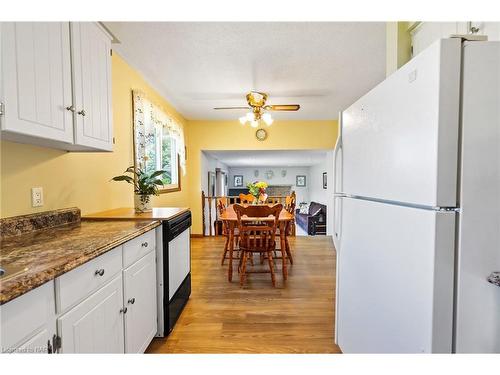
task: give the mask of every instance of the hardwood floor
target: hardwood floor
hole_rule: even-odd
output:
[[[237,271],[232,283],[227,282],[227,266],[221,267],[220,262],[223,245],[223,238],[192,238],[192,295],[172,333],[165,339],[154,339],[146,351],[150,353],[336,353],[340,352],[333,339],[334,325],[335,253],[331,237],[319,236],[315,237],[291,237],[290,242],[295,265],[289,267],[289,278],[284,285],[278,260],[277,287],[273,289],[269,273],[250,273],[244,287],[240,289]],[[259,265],[255,257],[256,268],[265,267]]]

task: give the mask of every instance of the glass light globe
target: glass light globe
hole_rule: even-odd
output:
[[[258,127],[259,123],[257,120],[254,120],[250,122],[251,127],[256,128]]]
[[[243,125],[245,124],[247,120],[246,116],[241,117],[239,118],[239,122]]]
[[[270,126],[273,122],[274,120],[272,118],[271,114],[267,113],[264,113],[262,116],[263,121],[267,124],[266,125]]]
[[[250,112],[246,114],[246,118],[248,122],[249,121],[250,122],[255,120],[255,118],[254,113]]]

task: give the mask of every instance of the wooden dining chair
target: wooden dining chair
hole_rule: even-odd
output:
[[[227,258],[227,254],[229,251],[230,229],[229,225],[226,221],[222,220],[222,234],[225,238],[225,242],[224,247],[221,263],[221,265],[224,265],[224,262]],[[227,209],[227,205],[228,201],[227,198],[223,199],[221,198],[217,204],[217,208],[219,216]],[[237,249],[239,233],[236,227],[233,234],[235,243],[234,248]]]
[[[296,201],[296,195],[295,191],[292,191],[290,195],[285,197],[285,203],[284,208],[291,214],[295,217]],[[295,224],[295,219],[289,224],[288,229],[288,235],[292,235],[294,236],[296,231]]]
[[[295,191],[292,191],[291,194],[285,197],[285,203],[284,207],[288,212],[293,213],[294,213],[295,208],[296,204],[296,195]]]
[[[276,287],[276,280],[274,270],[273,253],[276,248],[276,232],[278,225],[279,215],[283,207],[281,203],[273,206],[262,205],[245,207],[235,203],[234,208],[237,217],[237,221],[240,237],[239,241],[240,257],[240,287],[244,284],[247,274],[246,270],[248,257],[258,253],[268,259],[269,266],[271,275],[272,285]],[[245,216],[252,220],[241,220]],[[260,226],[254,223],[259,220]]]
[[[239,196],[240,204],[252,204],[255,199],[255,197],[251,194],[246,194],[240,193]]]
[[[291,253],[288,237],[295,234],[295,219],[287,223],[286,227],[285,246],[284,250],[291,264],[293,264],[293,257]],[[295,190],[290,195],[285,197],[285,202],[284,209],[295,217],[296,197]],[[283,249],[279,248],[277,250],[283,253]],[[279,235],[279,229],[278,232]]]

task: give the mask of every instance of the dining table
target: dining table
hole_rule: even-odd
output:
[[[287,236],[290,224],[294,221],[295,217],[294,215],[283,208],[280,213],[278,219],[280,243],[282,255],[282,268],[284,281],[286,280],[288,275],[287,268],[287,259],[288,257],[292,265],[293,263],[293,259],[289,250],[289,245]],[[229,239],[229,260],[228,279],[231,283],[233,272],[233,263],[234,239],[235,235],[234,231],[238,224],[237,215],[234,209],[234,204],[232,204],[227,206],[225,210],[220,214],[219,219],[227,223]],[[240,219],[243,221],[257,221],[274,220],[274,217],[264,218],[261,217],[255,218],[244,216]],[[242,206],[246,207],[250,204],[241,204]]]

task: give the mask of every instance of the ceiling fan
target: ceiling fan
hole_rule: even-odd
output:
[[[245,96],[249,107],[238,106],[234,107],[216,107],[215,110],[252,110],[244,116],[239,118],[240,123],[244,124],[248,121],[252,127],[258,127],[261,118],[269,127],[273,122],[272,115],[266,111],[296,111],[300,109],[300,105],[296,104],[266,105],[266,102],[268,98],[268,94],[260,92],[252,91]]]

